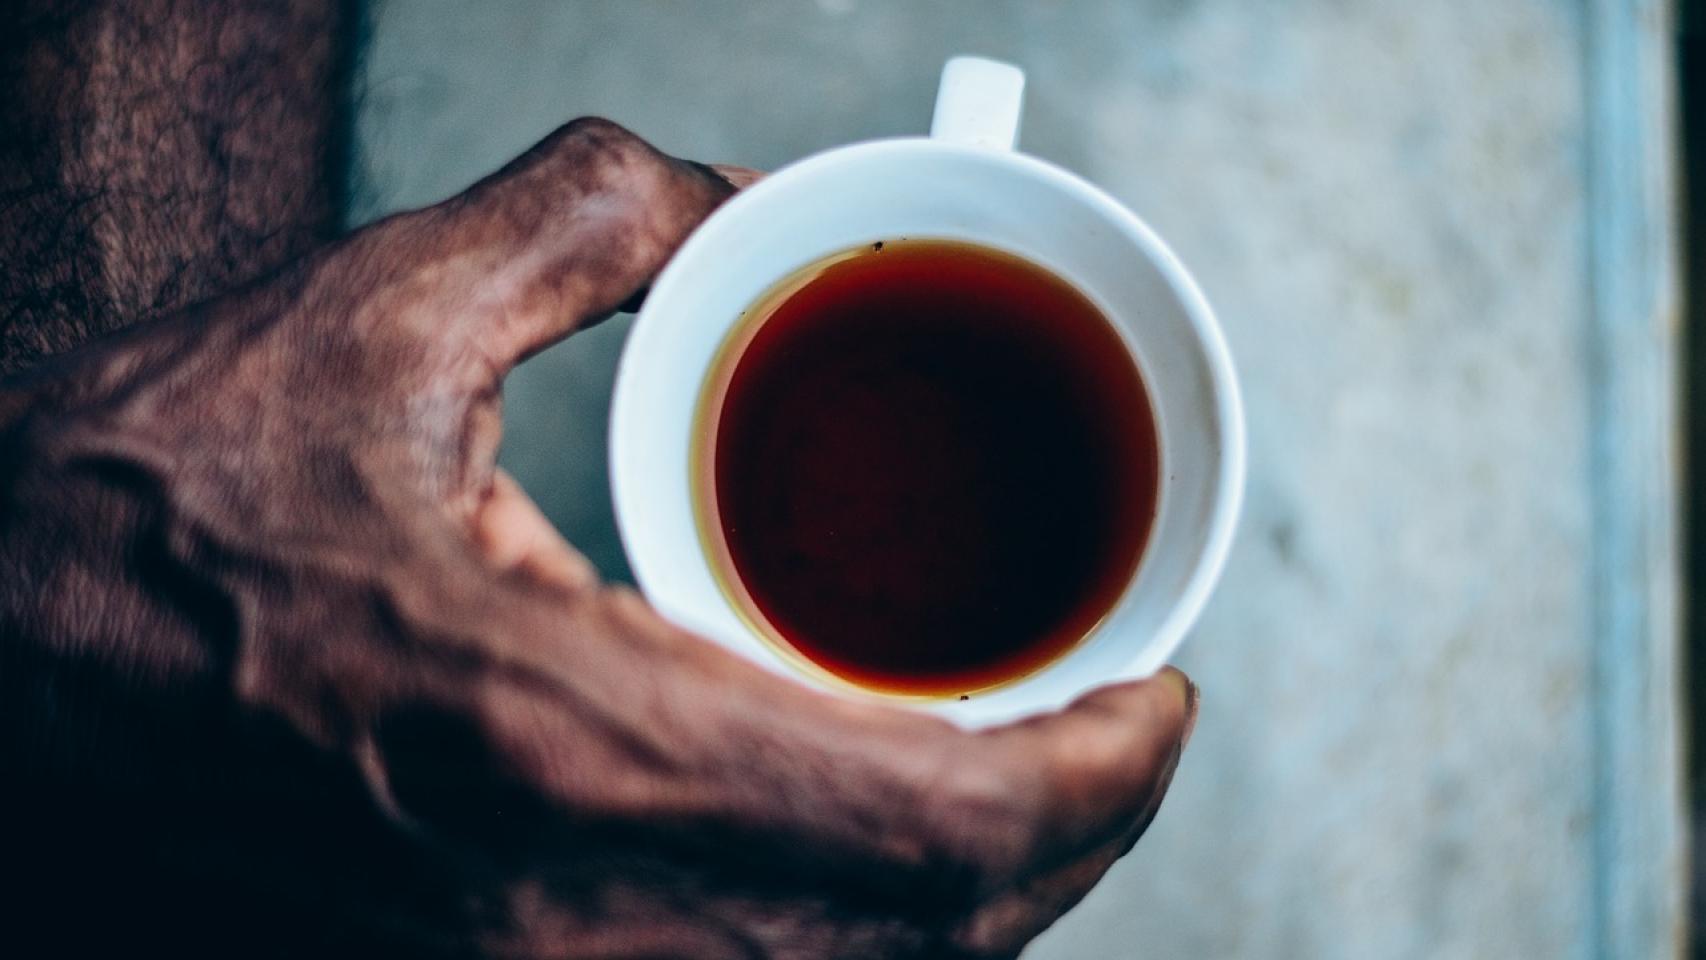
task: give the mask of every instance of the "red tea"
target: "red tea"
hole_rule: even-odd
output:
[[[957,241],[914,240],[876,244],[823,260],[783,284],[754,306],[723,352],[702,403],[697,485],[703,532],[731,596],[753,626],[825,671],[867,688],[914,695],[954,695],[989,687],[1030,673],[1068,651],[1109,612],[1135,571],[1155,516],[1159,475],[1156,427],[1144,383],[1119,334],[1088,297],[1048,271],[1014,256]]]

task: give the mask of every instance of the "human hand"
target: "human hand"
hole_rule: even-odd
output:
[[[377,223],[264,281],[75,354],[0,388],[0,762],[18,785],[0,805],[12,935],[50,937],[63,955],[80,946],[164,947],[175,955],[377,955],[543,957],[1011,957],[1088,890],[1152,819],[1194,718],[1194,694],[1178,672],[1093,693],[1062,713],[975,735],[913,713],[831,698],[762,671],[661,620],[631,591],[605,587],[495,464],[502,376],[521,358],[609,314],[648,282],[688,232],[732,191],[731,178],[666,156],[603,120],[570,123],[502,171],[449,202]]]

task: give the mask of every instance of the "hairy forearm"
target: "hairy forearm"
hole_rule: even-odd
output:
[[[335,228],[345,144],[345,91],[354,4],[348,0],[18,0],[0,4],[0,377],[106,333],[201,299],[259,275],[313,247]]]

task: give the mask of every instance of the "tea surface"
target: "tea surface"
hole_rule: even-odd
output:
[[[1147,390],[1119,334],[1089,299],[1055,275],[1020,258],[969,244],[914,239],[885,243],[827,259],[785,283],[754,307],[724,354],[704,405],[699,508],[726,586],[755,625],[824,670],[867,688],[907,694],[952,696],[1029,674],[1069,650],[1112,608],[1136,569],[1155,514],[1159,475],[1156,429]]]

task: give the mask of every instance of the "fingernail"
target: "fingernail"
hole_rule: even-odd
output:
[[[1180,744],[1181,749],[1189,743],[1197,722],[1200,703],[1200,689],[1188,676],[1176,668],[1169,666],[1162,672],[1181,688],[1181,693],[1185,701],[1186,718]]]
[[[1200,688],[1192,681],[1186,678],[1188,688],[1187,693],[1187,716],[1185,728],[1181,740],[1181,749],[1188,745],[1194,731],[1198,719],[1200,703]]]

